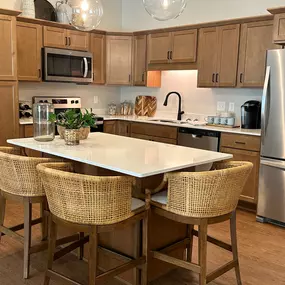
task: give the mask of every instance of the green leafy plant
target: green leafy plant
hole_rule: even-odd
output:
[[[67,129],[79,129],[83,127],[97,127],[95,126],[96,120],[96,118],[94,113],[90,112],[86,109],[84,115],[82,112],[75,109],[69,109],[64,112],[62,112],[57,115],[57,119],[56,121],[57,125],[64,127]]]

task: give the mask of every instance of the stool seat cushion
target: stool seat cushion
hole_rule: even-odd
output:
[[[167,205],[168,199],[168,191],[166,190],[164,191],[162,191],[156,194],[152,195],[151,200],[158,203],[165,205]]]
[[[140,208],[145,207],[145,202],[141,200],[136,198],[132,198],[131,211],[134,211]]]

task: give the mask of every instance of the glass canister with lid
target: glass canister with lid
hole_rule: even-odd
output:
[[[37,103],[33,105],[33,119],[34,135],[34,139],[37,141],[46,142],[54,140],[55,136],[55,117],[54,108],[53,104],[49,103]]]

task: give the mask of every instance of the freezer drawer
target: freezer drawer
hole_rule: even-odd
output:
[[[262,159],[260,163],[259,189],[257,215],[263,217],[267,218],[284,223],[285,223],[285,162],[269,159],[264,160]]]

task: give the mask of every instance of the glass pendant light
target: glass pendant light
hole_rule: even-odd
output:
[[[164,21],[177,18],[184,10],[187,4],[188,0],[142,0],[145,8],[148,13],[155,19],[160,21]]]
[[[103,7],[101,1],[102,0],[70,0],[69,3],[72,9],[72,13],[71,17],[70,22],[76,29],[84,31],[90,31],[96,28],[100,23],[103,16]],[[70,17],[70,14],[66,16]]]

